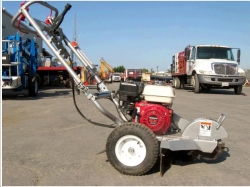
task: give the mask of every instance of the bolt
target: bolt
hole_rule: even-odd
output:
[[[129,153],[134,153],[134,150],[131,146],[128,150]]]

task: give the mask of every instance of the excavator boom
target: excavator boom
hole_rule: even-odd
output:
[[[102,80],[106,80],[108,78],[106,74],[107,74],[105,70],[105,68],[107,68],[109,73],[114,73],[114,71],[112,67],[102,58],[100,61],[101,63],[100,68],[101,78]]]

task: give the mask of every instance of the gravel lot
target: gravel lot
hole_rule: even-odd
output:
[[[191,120],[200,117],[208,117],[217,119],[221,113],[226,113],[227,117],[223,125],[230,136],[225,141],[229,151],[224,153],[218,160],[214,161],[197,160],[191,163],[187,163],[180,160],[175,163],[165,173],[162,178],[159,173],[159,165],[156,165],[148,174],[141,176],[129,176],[123,175],[116,171],[107,160],[106,153],[97,154],[105,149],[106,140],[112,129],[94,126],[85,122],[77,112],[73,104],[72,93],[70,89],[58,88],[47,89],[45,88],[39,91],[39,96],[35,98],[28,97],[27,89],[19,93],[7,92],[3,92],[2,110],[2,185],[7,186],[21,185],[30,186],[38,185],[59,186],[73,186],[96,185],[111,186],[109,185],[124,186],[134,185],[138,186],[145,185],[149,186],[168,185],[174,186],[211,185],[215,186],[224,185],[236,186],[239,185],[250,185],[249,173],[250,153],[249,145],[250,119],[250,88],[243,88],[243,95],[235,95],[233,90],[213,90],[209,93],[194,94],[191,89],[176,90],[176,96],[173,106],[174,111],[186,119]],[[76,96],[77,103],[84,114],[92,120],[108,124],[113,124],[110,120],[104,116],[81,94]],[[115,109],[112,103],[106,100],[101,100],[101,103],[115,115]],[[109,90],[117,90],[119,83],[108,84]]]

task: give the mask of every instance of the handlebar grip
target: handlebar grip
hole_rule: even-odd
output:
[[[69,10],[70,10],[72,6],[69,4],[68,3],[65,7],[64,11],[61,13],[62,14],[58,16],[54,22],[52,28],[51,29],[53,33],[61,24],[64,18],[64,17]]]

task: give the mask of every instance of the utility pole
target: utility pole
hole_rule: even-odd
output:
[[[77,19],[77,15],[75,12],[74,16],[73,25],[73,34],[72,41],[74,41],[78,43],[79,46],[78,30]],[[72,63],[76,63],[76,64],[72,64],[74,65],[77,65],[76,58],[75,57],[74,53],[71,51],[71,55]]]

